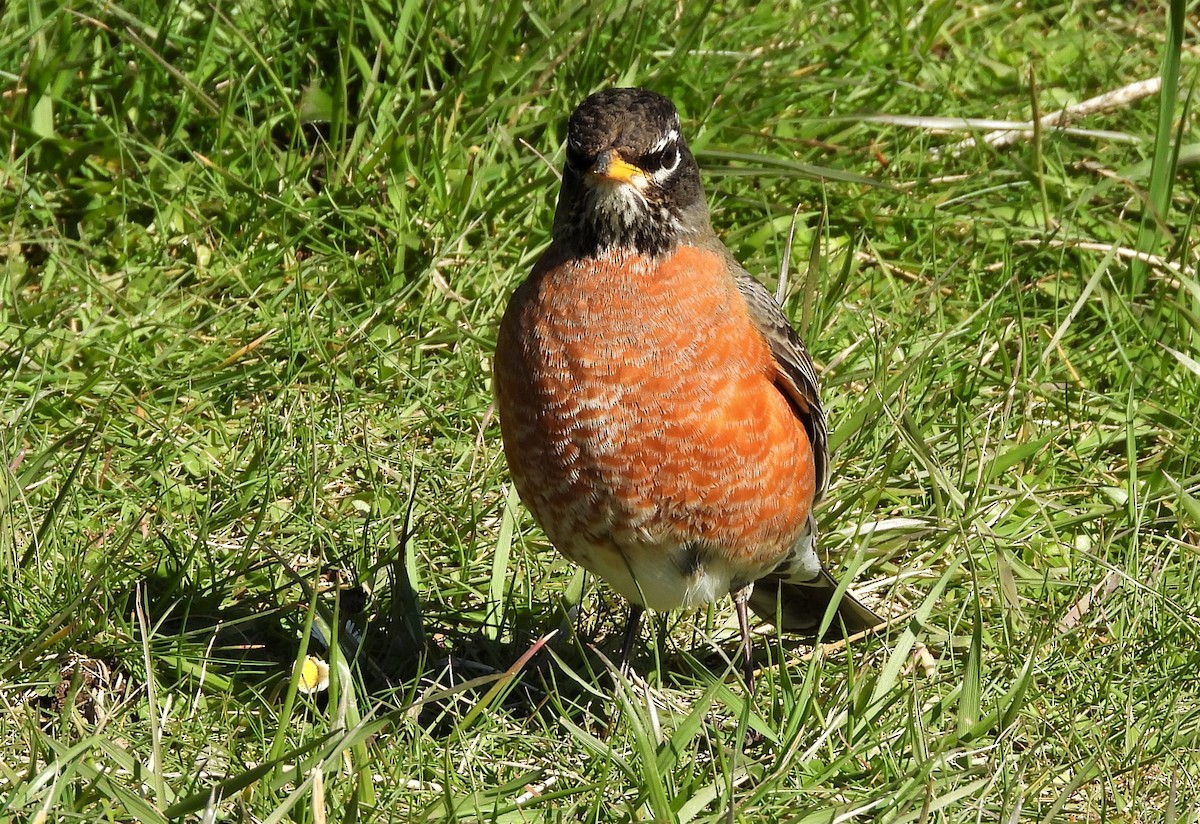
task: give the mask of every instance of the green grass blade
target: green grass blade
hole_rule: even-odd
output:
[[[1182,141],[1177,138],[1174,128],[1174,119],[1180,84],[1180,72],[1186,15],[1186,0],[1169,0],[1167,7],[1167,35],[1161,58],[1162,85],[1159,95],[1159,115],[1154,139],[1147,207],[1138,231],[1137,249],[1143,253],[1159,254],[1160,240],[1170,223],[1171,194],[1176,171],[1177,147]],[[1132,295],[1142,294],[1146,286],[1147,270],[1143,263],[1134,259],[1130,265]]]

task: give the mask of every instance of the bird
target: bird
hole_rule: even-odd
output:
[[[828,428],[809,351],[770,292],[738,263],[712,228],[699,170],[671,99],[644,88],[608,88],[586,97],[567,120],[564,168],[548,246],[512,294],[500,322],[493,365],[493,387],[505,456],[517,494],[559,553],[605,581],[630,603],[619,668],[625,672],[644,612],[703,606],[731,594],[741,634],[741,663],[751,693],[754,679],[748,609],[783,630],[815,637],[838,584],[818,559],[813,509],[830,484]],[[847,591],[823,641],[868,630],[884,621]]]

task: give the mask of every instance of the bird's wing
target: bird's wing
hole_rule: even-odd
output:
[[[818,380],[812,360],[805,346],[778,304],[763,285],[739,266],[735,271],[735,281],[739,291],[748,306],[750,317],[767,341],[778,368],[777,384],[788,399],[807,432],[814,458],[816,483],[815,500],[820,500],[826,490],[829,479],[829,464],[827,422],[820,402]]]

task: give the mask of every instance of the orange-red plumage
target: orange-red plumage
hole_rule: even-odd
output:
[[[811,451],[805,431],[774,382],[777,369],[763,335],[755,328],[722,258],[711,250],[683,247],[661,262],[634,255],[540,267],[515,294],[501,328],[496,367],[496,389],[509,464],[520,493],[561,552],[589,567],[581,547],[612,533],[618,543],[679,544],[698,541],[742,571],[743,584],[770,571],[804,531],[815,489]],[[649,604],[659,608],[685,605],[683,591],[675,604]]]

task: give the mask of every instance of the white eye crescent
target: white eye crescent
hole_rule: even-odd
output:
[[[677,129],[671,127],[655,145],[650,148],[648,154],[652,154],[664,150],[667,146],[677,142],[679,137],[679,133]]]
[[[656,184],[661,185],[674,174],[681,161],[681,153],[677,142],[677,133],[672,132],[670,136],[673,139],[658,143],[656,148],[646,154],[639,160],[639,164],[648,174],[651,180]]]

